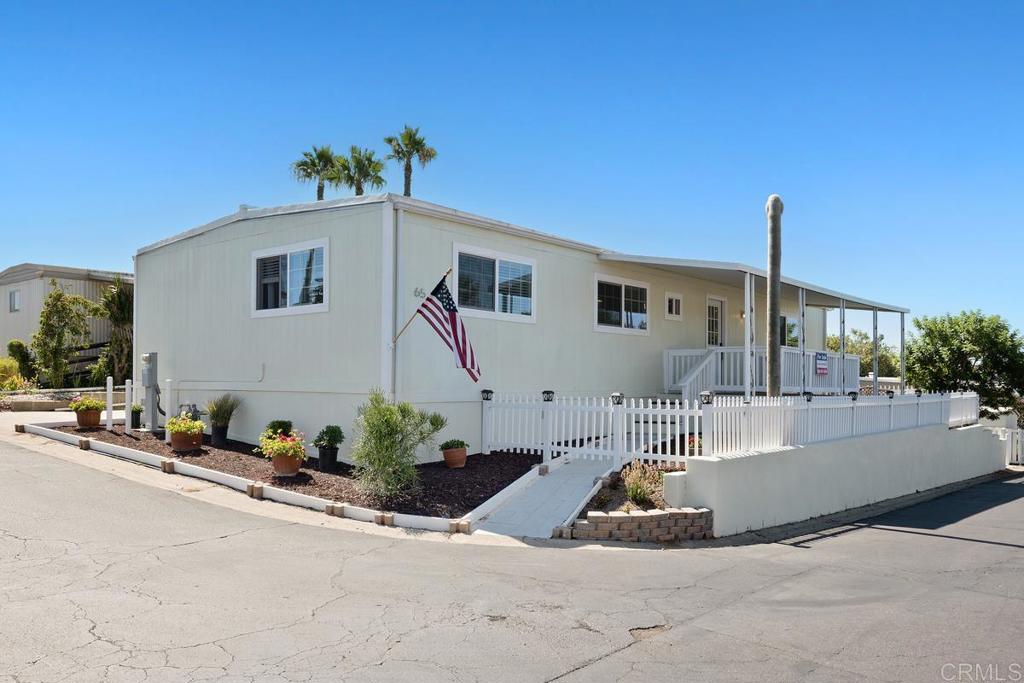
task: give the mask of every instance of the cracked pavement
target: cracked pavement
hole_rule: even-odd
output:
[[[193,487],[171,490],[133,480],[138,466],[118,463],[128,476],[94,464],[99,457],[59,445],[53,453],[24,449],[17,438],[4,436],[0,450],[0,683],[40,681],[418,681],[862,681],[943,681],[945,663],[991,664],[1005,672],[1024,662],[1020,641],[1024,623],[1024,478],[992,482],[860,523],[783,543],[673,550],[603,548],[556,541],[508,546],[446,541],[392,531],[389,536],[324,525],[323,515],[289,510],[288,517],[254,514],[197,498]],[[257,510],[279,510],[226,491]]]

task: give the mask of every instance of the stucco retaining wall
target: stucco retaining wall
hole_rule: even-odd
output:
[[[688,472],[666,474],[665,498],[669,505],[707,507],[714,510],[713,535],[724,536],[814,518],[992,473],[1006,467],[1006,445],[993,432],[979,426],[951,430],[941,425],[918,428],[758,453],[692,458],[687,463]]]

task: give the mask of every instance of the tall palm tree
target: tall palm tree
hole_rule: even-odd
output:
[[[303,158],[292,163],[292,170],[297,180],[301,182],[309,182],[315,180],[317,184],[317,201],[323,200],[325,183],[336,167],[336,158],[331,149],[330,145],[320,146],[313,145],[312,151],[303,152]]]
[[[404,196],[411,196],[412,163],[415,158],[423,168],[436,157],[437,153],[435,149],[427,145],[425,140],[419,133],[419,127],[413,128],[407,125],[399,136],[388,136],[384,140],[391,148],[391,152],[386,158],[402,162],[404,167]]]
[[[374,151],[353,145],[348,156],[341,155],[335,158],[335,167],[333,172],[329,175],[328,180],[333,186],[346,186],[352,188],[356,196],[363,196],[365,187],[377,189],[381,188],[386,184],[382,174],[384,167],[384,162],[376,157]]]

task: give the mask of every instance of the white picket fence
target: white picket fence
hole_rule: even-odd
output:
[[[546,401],[540,396],[505,394],[483,401],[483,452],[499,451],[540,453],[546,462],[555,457],[600,458],[679,464],[689,457],[766,450],[931,425],[961,426],[978,422],[978,396],[970,393],[867,397],[815,397],[810,403],[801,397],[768,398],[759,396],[748,402],[737,396],[717,396],[710,406],[685,401],[610,397],[553,397]]]
[[[1003,428],[996,430],[1001,438],[1007,442],[1007,460],[1010,465],[1024,465],[1024,430],[1018,429],[1010,429]]]

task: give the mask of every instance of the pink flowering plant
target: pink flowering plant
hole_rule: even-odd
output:
[[[294,458],[303,461],[307,458],[304,441],[304,434],[293,431],[286,433],[282,431],[275,432],[269,429],[261,434],[259,450],[263,456],[269,459],[278,456]]]

